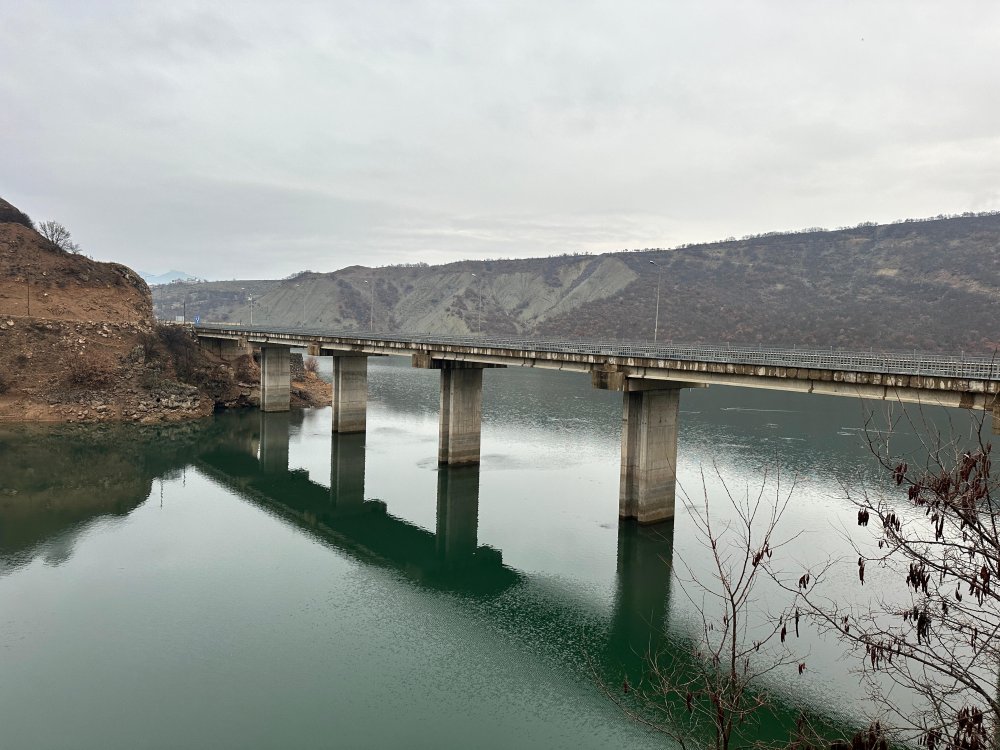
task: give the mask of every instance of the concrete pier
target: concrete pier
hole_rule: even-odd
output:
[[[439,359],[430,354],[419,353],[412,356],[412,367],[423,369],[437,369],[441,371],[438,463],[451,466],[477,464],[480,460],[482,385],[482,372],[484,368],[503,367],[503,365],[471,363]]]
[[[290,364],[289,360],[290,348],[283,346],[266,346],[261,346],[261,393],[260,398],[262,411],[269,412],[289,411],[290,406]]]
[[[333,381],[332,400],[333,410],[332,429],[333,433],[363,433],[366,428],[366,412],[368,391],[367,378],[367,356],[333,356]]]
[[[482,383],[482,368],[464,369],[441,369],[440,409],[438,463],[452,466],[478,464],[480,459]]]
[[[623,395],[622,448],[619,514],[621,519],[635,519],[642,524],[651,524],[673,518],[675,501],[677,442],[680,388],[651,390],[625,391]]]
[[[471,559],[477,551],[478,537],[479,468],[474,466],[452,467],[441,467],[438,472],[436,543],[438,556],[448,564],[452,564]]]
[[[362,509],[364,504],[365,472],[365,436],[361,434],[334,434],[332,438],[330,487],[332,501],[337,510]]]
[[[268,413],[261,412],[260,417],[260,463],[262,470],[268,473],[283,474],[288,471],[290,416],[288,412]]]

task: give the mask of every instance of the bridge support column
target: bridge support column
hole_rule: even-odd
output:
[[[260,406],[261,410],[267,412],[288,411],[290,407],[290,348],[282,346],[272,346],[262,345],[261,350],[261,383]]]
[[[333,410],[332,433],[363,433],[366,429],[366,413],[368,389],[367,382],[367,356],[333,356],[333,381],[332,402]]]
[[[621,519],[635,519],[642,524],[651,524],[673,518],[675,501],[677,443],[680,388],[659,390],[626,391],[623,395],[622,447],[619,515]]]
[[[482,369],[505,366],[438,359],[429,353],[413,354],[413,367],[441,370],[439,438],[438,460],[439,464],[452,466],[478,464],[480,459],[482,384]]]
[[[441,387],[438,462],[450,466],[476,464],[480,463],[482,381],[482,368],[469,369],[442,369],[441,374]]]
[[[261,468],[264,472],[282,474],[288,471],[290,415],[286,413],[260,413],[260,462]]]

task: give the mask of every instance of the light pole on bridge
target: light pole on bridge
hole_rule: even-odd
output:
[[[374,300],[374,281],[370,279],[365,279],[364,283],[369,285],[370,289],[370,332],[373,332],[373,322]]]
[[[654,332],[654,343],[657,343],[658,333],[658,315],[662,274],[662,266],[655,261],[649,259],[649,263],[657,267],[658,271],[655,309]]]
[[[478,335],[481,336],[482,332],[483,299],[482,281],[482,277],[472,272],[471,276],[478,279],[479,293],[478,329]]]

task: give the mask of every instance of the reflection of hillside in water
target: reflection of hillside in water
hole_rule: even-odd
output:
[[[188,464],[196,447],[221,436],[220,430],[209,420],[160,427],[108,426],[37,426],[0,429],[0,575],[42,557],[48,564],[58,564],[69,558],[78,536],[97,520],[124,517],[151,496],[154,479],[170,477]]]

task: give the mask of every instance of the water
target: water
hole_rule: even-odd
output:
[[[329,408],[270,415],[243,411],[174,427],[7,427],[0,430],[0,747],[63,748],[206,747],[663,747],[666,739],[626,719],[597,686],[640,673],[645,648],[685,650],[696,636],[698,621],[664,560],[681,560],[702,575],[709,560],[682,506],[674,523],[651,530],[617,524],[620,395],[594,391],[585,376],[511,369],[486,371],[481,469],[437,470],[437,372],[411,369],[399,361],[371,360],[368,434],[331,438]],[[679,483],[696,500],[705,486],[719,521],[731,517],[722,482],[737,496],[769,479],[773,492],[777,460],[785,489],[797,482],[783,528],[800,534],[783,553],[782,565],[794,571],[845,551],[845,538],[858,533],[841,485],[880,480],[861,436],[866,412],[858,401],[714,387],[683,393]],[[779,700],[778,717],[758,728],[764,738],[800,710],[851,725],[864,703],[837,642],[806,636],[808,671],[780,670],[767,679]],[[924,416],[939,426],[952,417],[961,432],[964,415],[933,411]],[[896,441],[917,447],[917,436],[904,427]],[[833,583],[851,597],[857,587]],[[763,592],[764,609],[776,593]]]

